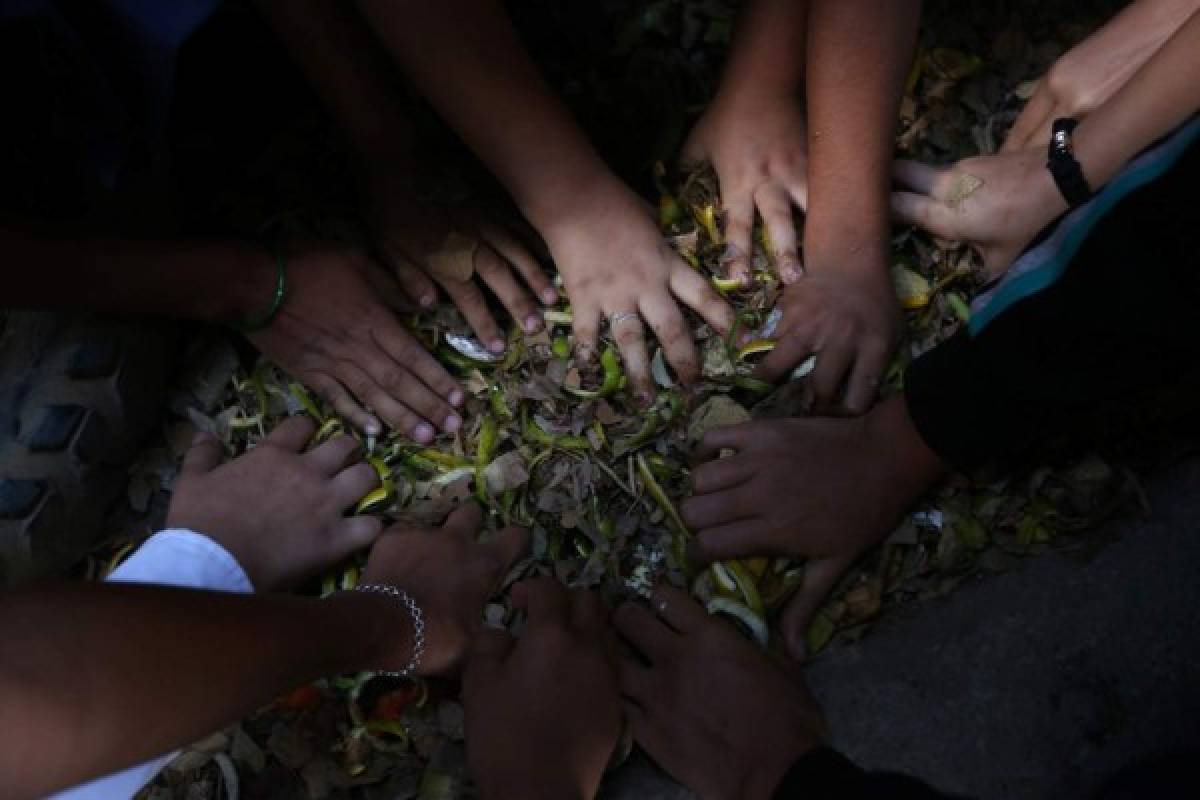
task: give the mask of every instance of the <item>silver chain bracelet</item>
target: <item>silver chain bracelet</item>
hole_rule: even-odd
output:
[[[413,653],[408,665],[399,671],[376,670],[376,674],[394,677],[410,678],[415,677],[425,652],[425,621],[423,611],[414,599],[406,592],[394,586],[383,584],[360,584],[351,591],[386,595],[400,600],[411,616],[413,624]]]

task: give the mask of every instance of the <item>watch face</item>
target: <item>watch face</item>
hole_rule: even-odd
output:
[[[1056,150],[1069,155],[1073,155],[1073,151],[1072,140],[1069,133],[1064,130],[1059,130],[1054,133],[1054,145]]]

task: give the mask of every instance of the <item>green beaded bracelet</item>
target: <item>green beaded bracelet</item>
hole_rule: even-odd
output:
[[[259,317],[240,322],[232,322],[232,327],[243,333],[251,333],[260,331],[270,326],[277,316],[286,299],[287,291],[287,279],[286,258],[282,251],[276,251],[277,280],[271,303],[266,312]]]

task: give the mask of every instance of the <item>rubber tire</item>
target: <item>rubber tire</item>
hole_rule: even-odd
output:
[[[129,466],[161,418],[171,362],[179,337],[172,324],[85,315],[15,312],[7,314],[0,337],[0,585],[11,586],[62,571],[77,562],[103,531],[112,502],[126,493]]]

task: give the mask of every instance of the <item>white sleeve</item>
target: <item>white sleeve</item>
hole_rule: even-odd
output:
[[[170,529],[157,533],[145,541],[138,550],[108,576],[107,582],[153,584],[177,587],[244,593],[253,593],[253,587],[248,577],[236,560],[223,546],[205,535],[187,529]],[[120,772],[101,777],[53,796],[53,800],[113,800],[131,798],[159,773],[176,755],[176,750]]]

